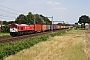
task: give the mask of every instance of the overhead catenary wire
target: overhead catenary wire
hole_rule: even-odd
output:
[[[4,17],[13,18],[17,18],[15,17],[6,15],[0,14],[0,16]]]
[[[8,21],[13,20],[13,21],[17,18],[8,16],[0,15],[0,21]]]
[[[15,19],[17,15],[18,16],[20,13],[21,12],[16,10],[3,6],[4,5],[0,5],[1,9],[0,7],[0,20],[8,20],[5,18],[11,19],[9,20],[14,19]],[[12,13],[12,11],[13,11],[13,12]]]
[[[15,11],[20,13],[20,11],[15,10],[2,5],[0,5],[0,6],[8,9],[11,10]]]
[[[18,14],[10,12],[11,11],[7,11],[5,10],[0,8],[0,12],[1,11],[12,14],[17,15],[18,15]]]

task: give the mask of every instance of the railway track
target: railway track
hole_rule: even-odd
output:
[[[13,37],[5,38],[0,39],[0,43],[6,43],[18,41],[23,40],[34,36],[38,36],[49,33],[52,31],[48,32],[38,33],[26,35]]]
[[[47,32],[38,33],[25,35],[21,36],[12,37],[6,38],[4,38],[0,39],[0,43],[4,43],[2,44],[7,43],[14,42],[26,39],[31,37],[43,35],[48,33],[52,33],[52,31],[47,31]],[[59,30],[56,30],[54,31],[53,32],[61,31]],[[63,29],[62,29],[61,30],[65,30]]]

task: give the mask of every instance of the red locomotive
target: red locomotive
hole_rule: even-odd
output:
[[[49,31],[53,29],[54,30],[66,28],[69,28],[69,26],[65,26],[55,25],[51,26],[53,25],[46,25],[36,24],[32,25],[20,24],[10,24],[10,35],[12,36],[16,36],[20,35],[29,34],[36,32]]]

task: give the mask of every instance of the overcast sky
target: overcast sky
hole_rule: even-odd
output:
[[[47,17],[51,17],[52,16],[54,17],[54,21],[64,21],[69,23],[71,23],[71,24],[77,22],[79,18],[81,15],[84,15],[84,14],[88,16],[90,15],[90,0],[0,0],[0,5],[2,5],[2,6],[0,6],[0,9],[2,9],[10,12],[10,14],[7,13],[7,15],[9,15],[10,16],[10,14],[11,14],[11,16],[15,16],[16,17],[15,15],[11,14],[11,12],[16,14],[20,14],[20,13],[27,14],[28,12],[32,12],[34,15],[35,13],[41,14]],[[6,12],[2,13],[3,11],[0,12],[1,14],[4,14]],[[14,9],[14,10],[10,10],[10,9],[8,9],[8,8]],[[8,8],[5,8],[5,7],[8,7]],[[3,8],[2,6],[4,6]],[[15,12],[14,10],[16,10]],[[8,19],[6,19],[7,21]],[[2,17],[1,17],[2,18]]]

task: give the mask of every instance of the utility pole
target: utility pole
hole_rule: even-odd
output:
[[[36,18],[34,14],[34,24],[36,24]]]
[[[53,16],[51,17],[46,17],[48,18],[52,18],[52,27],[53,25]],[[52,29],[52,34],[53,32],[53,27]]]
[[[39,17],[42,21],[43,23],[40,24],[46,23],[45,22],[39,14]]]

